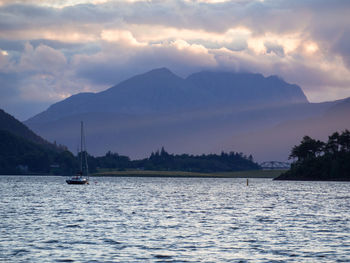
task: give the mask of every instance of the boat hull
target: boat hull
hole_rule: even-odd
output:
[[[76,184],[80,185],[85,184],[89,184],[89,181],[87,180],[73,180],[70,179],[66,180],[67,184]]]

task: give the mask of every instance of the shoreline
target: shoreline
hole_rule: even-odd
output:
[[[164,171],[132,170],[130,171],[109,171],[96,173],[89,176],[92,177],[144,177],[177,178],[268,178],[272,179],[277,177],[286,170],[257,170],[241,171],[229,172],[207,173],[186,172],[180,171]]]
[[[277,177],[286,170],[255,170],[241,171],[227,172],[205,173],[194,172],[176,171],[167,171],[145,170],[137,170],[117,171],[112,171],[106,171],[94,173],[90,174],[90,177],[98,178],[99,177],[142,177],[175,178],[262,178],[273,179]],[[0,174],[0,176],[9,176],[13,177],[18,176],[26,177],[39,176],[50,176],[69,177],[69,175],[45,174],[36,174],[32,173],[30,174]]]

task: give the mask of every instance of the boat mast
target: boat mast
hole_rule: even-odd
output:
[[[80,170],[83,176],[83,123],[81,120],[81,135],[80,150]]]
[[[86,147],[85,134],[83,129],[83,137],[84,153],[85,169],[85,173],[86,173],[85,175],[88,179],[89,177],[88,168],[87,153]]]
[[[86,146],[84,130],[83,126],[83,122],[81,122],[81,167],[82,175],[89,177],[88,172],[88,168],[87,155]]]

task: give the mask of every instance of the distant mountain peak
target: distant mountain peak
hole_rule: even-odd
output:
[[[181,78],[172,72],[172,71],[165,67],[161,67],[163,68],[158,68],[154,69],[142,74],[136,76],[130,79],[139,78],[146,78],[150,79],[150,78],[155,80],[160,79],[181,79],[182,81],[182,78]]]
[[[237,73],[222,71],[204,71],[192,74],[185,79],[178,76],[167,68],[161,67],[132,77],[104,91],[97,93],[91,93],[77,94],[53,105],[46,111],[30,119],[27,123],[40,122],[48,122],[69,116],[86,113],[98,112],[142,115],[152,113],[176,113],[202,109],[208,110],[218,108],[235,108],[252,105],[256,107],[264,105],[281,105],[308,102],[301,88],[296,85],[292,85],[279,78],[273,76],[265,78],[262,74],[246,73]]]
[[[175,74],[167,68],[165,67],[160,67],[162,68],[157,68],[149,71],[144,74]]]

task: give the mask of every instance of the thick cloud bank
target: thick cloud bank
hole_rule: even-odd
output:
[[[74,0],[68,1],[0,0],[0,106],[21,119],[28,118],[52,103],[79,92],[88,91],[100,91],[136,74],[160,67],[166,67],[183,76],[199,70],[221,70],[253,72],[259,72],[265,75],[279,75],[287,81],[300,84],[310,101],[320,101],[331,100],[350,96],[350,20],[347,16],[350,12],[350,3],[346,1],[309,0],[305,1],[294,0],[284,1],[254,0],[218,1],[210,0],[138,1]]]

